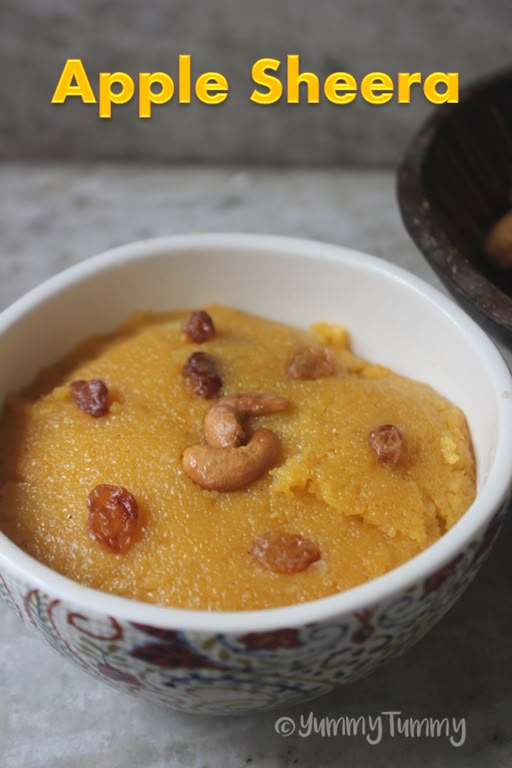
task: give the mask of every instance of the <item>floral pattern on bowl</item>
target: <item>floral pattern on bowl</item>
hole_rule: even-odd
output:
[[[50,645],[88,673],[124,691],[140,693],[149,700],[189,711],[207,713],[243,712],[287,705],[314,698],[365,676],[385,660],[395,657],[418,640],[441,618],[470,582],[493,544],[504,518],[505,505],[476,539],[460,554],[425,580],[394,595],[387,601],[353,613],[301,627],[283,627],[272,631],[250,632],[238,635],[198,633],[167,629],[85,613],[5,575],[0,576],[0,594],[27,624],[35,627]]]

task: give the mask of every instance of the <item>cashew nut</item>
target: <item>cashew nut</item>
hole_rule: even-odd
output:
[[[247,438],[243,422],[250,415],[275,413],[285,410],[289,405],[289,401],[283,397],[266,393],[242,393],[220,399],[207,413],[204,422],[204,431],[207,442],[187,448],[183,453],[182,466],[188,477],[207,490],[230,491],[242,488],[260,477],[277,462],[280,450],[280,441],[274,433],[266,429],[258,429],[246,444]]]
[[[206,444],[198,444],[185,449],[182,458],[182,465],[185,472],[191,480],[205,489],[224,492],[238,490],[248,485],[260,477],[277,463],[280,451],[280,441],[274,433],[266,429],[258,429],[246,445],[238,447],[219,447]]]
[[[210,446],[225,448],[239,446],[246,442],[247,436],[243,424],[245,418],[252,415],[276,413],[285,410],[289,405],[289,401],[283,397],[266,393],[243,393],[236,395],[223,397],[208,411],[204,420],[204,431],[207,442]]]

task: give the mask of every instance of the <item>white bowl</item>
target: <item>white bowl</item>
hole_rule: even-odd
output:
[[[172,609],[137,602],[86,588],[60,575],[34,560],[0,533],[0,592],[26,622],[39,630],[49,643],[89,672],[121,688],[180,709],[219,713],[264,709],[312,698],[364,675],[420,638],[444,613],[471,580],[495,538],[503,518],[512,475],[512,383],[509,370],[488,337],[455,304],[423,281],[384,261],[351,250],[312,241],[240,234],[183,236],[144,241],[111,250],[63,272],[27,294],[0,315],[0,403],[7,393],[29,383],[41,368],[60,358],[85,336],[114,329],[136,310],[160,311],[198,306],[215,301],[303,327],[319,319],[343,323],[350,330],[356,353],[430,385],[460,407],[466,415],[475,447],[478,491],[475,502],[456,525],[426,551],[387,574],[341,594],[291,607],[243,612],[212,612]]]

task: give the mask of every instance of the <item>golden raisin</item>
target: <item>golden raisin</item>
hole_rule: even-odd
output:
[[[321,558],[320,549],[316,543],[300,535],[278,531],[268,531],[254,540],[251,547],[250,552],[264,567],[274,572],[285,574],[296,573],[304,571],[313,563]]]
[[[399,428],[391,424],[386,424],[378,427],[371,432],[369,436],[369,444],[380,462],[386,465],[396,465],[400,459],[402,451],[402,443],[403,441],[402,434]]]
[[[103,381],[99,379],[94,379],[89,381],[81,380],[73,381],[70,386],[72,398],[77,407],[86,413],[94,417],[99,417],[105,415],[109,410],[108,397],[109,393],[107,387]]]
[[[138,504],[133,495],[123,487],[101,483],[92,490],[87,497],[87,503],[89,512],[88,519],[89,536],[113,552],[122,552],[127,550],[132,543],[137,525],[138,515]]]
[[[222,386],[222,380],[215,359],[211,356],[203,352],[194,352],[187,360],[183,368],[183,373],[187,387],[195,394],[206,399],[210,399],[215,398]]]
[[[212,340],[215,336],[215,327],[211,316],[205,310],[197,310],[192,311],[184,323],[182,329],[190,341],[200,344]]]
[[[288,374],[292,379],[305,380],[313,380],[333,376],[336,370],[336,361],[333,354],[328,349],[317,349],[307,346],[303,346],[296,350],[288,364]]]

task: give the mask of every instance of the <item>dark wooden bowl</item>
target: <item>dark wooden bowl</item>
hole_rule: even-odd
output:
[[[483,252],[482,245],[485,236],[493,224],[512,207],[512,70],[507,70],[470,86],[461,93],[459,104],[439,106],[413,138],[398,169],[397,192],[402,219],[413,240],[453,296],[474,319],[512,349],[512,269],[500,270],[491,265]]]

